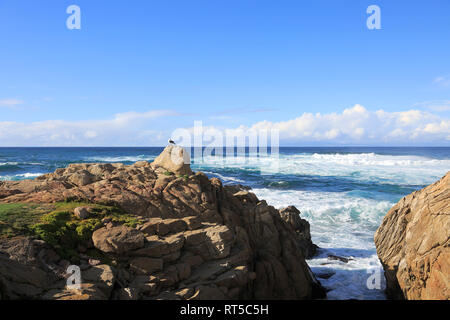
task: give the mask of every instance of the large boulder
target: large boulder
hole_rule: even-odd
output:
[[[414,192],[400,200],[387,214],[375,234],[375,242],[379,258],[384,268],[387,284],[386,292],[390,298],[399,299],[450,299],[450,250],[449,246],[450,230],[450,172],[439,181],[419,191]]]
[[[142,248],[144,245],[144,241],[145,237],[141,232],[132,228],[123,225],[120,226],[109,228],[104,227],[95,231],[92,236],[92,239],[95,247],[104,252],[108,253],[123,254],[129,251]]]
[[[190,158],[189,154],[183,147],[176,145],[171,144],[165,148],[161,154],[152,162],[152,166],[156,168],[160,167],[172,173],[179,175],[191,175],[192,173],[190,166]]]

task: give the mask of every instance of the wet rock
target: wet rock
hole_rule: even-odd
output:
[[[331,272],[333,271],[329,272],[325,272],[315,273],[316,277],[323,279],[328,279],[334,275],[335,275],[335,272]]]
[[[352,258],[348,258],[335,255],[330,255],[332,254],[328,255],[328,259],[330,260],[334,260],[343,262],[344,263],[348,263],[350,261],[355,260]]]

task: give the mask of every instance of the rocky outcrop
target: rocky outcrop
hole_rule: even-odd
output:
[[[190,158],[188,153],[183,147],[175,145],[168,145],[163,151],[153,162],[152,165],[155,169],[162,168],[172,173],[182,175],[191,175],[192,173],[190,166]]]
[[[306,258],[311,258],[316,254],[318,247],[312,242],[311,238],[310,229],[310,225],[308,221],[300,218],[300,212],[295,206],[289,206],[279,211],[281,216],[291,227],[297,235],[299,245]]]
[[[384,268],[387,284],[386,290],[388,297],[396,299],[450,299],[450,250],[449,246],[450,230],[450,172],[439,181],[419,191],[414,192],[400,200],[387,214],[375,234],[375,242],[379,258]]]
[[[313,250],[307,222],[297,217],[300,212],[292,207],[279,211],[240,186],[225,186],[216,178],[209,179],[201,172],[193,173],[185,168],[168,166],[166,154],[160,164],[140,162],[128,166],[121,164],[73,164],[30,181],[1,182],[0,197],[2,203],[39,203],[79,202],[84,204],[74,209],[77,219],[85,218],[87,226],[91,215],[97,214],[86,203],[113,206],[139,218],[137,225],[125,224],[109,218],[96,225],[91,237],[76,248],[80,261],[75,262],[81,269],[82,286],[77,289],[66,289],[67,266],[74,263],[58,256],[50,245],[29,236],[0,240],[0,290],[2,298],[61,299],[311,299],[325,297],[324,290],[314,277],[305,260]],[[170,146],[162,153],[168,153],[176,147]]]

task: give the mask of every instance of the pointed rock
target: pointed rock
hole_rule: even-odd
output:
[[[168,145],[163,151],[152,163],[152,165],[155,169],[158,168],[162,168],[174,174],[179,175],[192,175],[193,173],[190,167],[190,157],[186,149],[180,146],[176,145]]]

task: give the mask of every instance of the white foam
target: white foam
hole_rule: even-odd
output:
[[[295,205],[301,212],[301,216],[310,222],[313,241],[320,243],[323,247],[328,245],[352,248],[373,248],[373,244],[364,240],[373,236],[373,232],[387,211],[391,208],[394,203],[387,201],[381,201],[359,197],[354,197],[341,192],[317,192],[297,190],[280,190],[264,188],[257,188],[252,190],[260,199],[264,199],[269,204],[279,208],[285,207],[289,205]]]
[[[46,174],[44,173],[22,173],[24,174],[8,175],[0,176],[0,180],[3,181],[13,180],[30,179]]]
[[[17,162],[0,162],[0,166],[7,166],[11,165],[14,166],[20,164]]]
[[[320,176],[357,177],[359,181],[413,185],[430,184],[444,175],[450,168],[450,159],[438,159],[416,156],[401,156],[381,155],[373,153],[353,154],[304,154],[286,155],[282,154],[277,157],[272,155],[259,157],[251,156],[239,156],[231,158],[223,158],[215,156],[209,156],[202,158],[195,158],[195,164],[201,167],[241,169],[251,171],[260,171],[264,174],[280,174],[301,175]]]
[[[15,175],[19,177],[30,178],[37,177],[45,174],[43,173],[26,173],[17,175]]]
[[[330,272],[334,274],[328,279],[322,278],[318,278],[322,285],[328,289],[327,298],[335,300],[352,299],[385,299],[384,290],[386,286],[382,268],[375,251],[368,251],[361,254],[363,256],[352,257],[351,251],[348,251],[346,256],[352,259],[347,263],[329,259],[327,254],[335,254],[334,250],[321,250],[321,254],[317,257],[308,261],[308,264],[316,275],[325,274]],[[371,282],[371,277],[376,281],[374,286],[370,286]],[[342,250],[337,253],[346,254]],[[368,286],[368,280],[370,283]]]
[[[261,199],[265,199],[268,203],[278,208],[294,205],[301,211],[301,217],[310,221],[312,241],[322,248],[320,255],[307,261],[315,274],[331,272],[336,273],[328,279],[319,279],[328,290],[328,299],[384,299],[383,286],[379,289],[369,290],[366,284],[369,275],[368,271],[381,267],[377,257],[373,240],[373,235],[382,218],[394,203],[350,196],[344,193],[332,192],[317,192],[293,190],[278,190],[262,188],[252,190]],[[327,259],[329,254],[355,258],[347,263]]]

